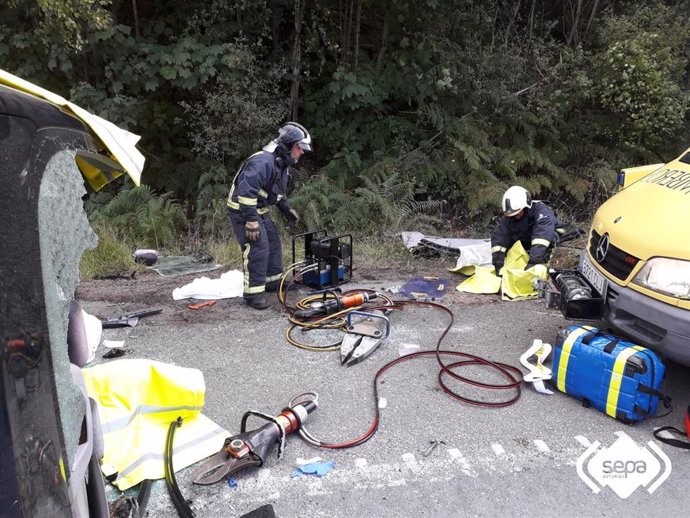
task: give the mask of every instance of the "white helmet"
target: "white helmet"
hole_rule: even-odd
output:
[[[510,217],[515,215],[525,208],[530,208],[532,204],[531,196],[525,188],[518,186],[512,186],[504,193],[502,201],[502,208],[505,215]]]

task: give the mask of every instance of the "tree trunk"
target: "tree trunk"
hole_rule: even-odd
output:
[[[536,4],[537,0],[532,0],[530,8],[529,23],[528,21],[529,31],[529,35],[528,39],[531,45],[532,40],[533,36],[535,21],[535,16]]]
[[[576,5],[574,11],[572,18],[570,29],[566,40],[566,44],[571,47],[575,47],[579,42],[578,31],[578,27],[582,13],[582,4],[583,0],[575,0]],[[572,6],[572,1],[568,3]]]
[[[511,39],[512,33],[515,27],[521,5],[521,0],[518,0],[515,4],[510,21],[507,28],[505,32],[505,36],[504,47],[508,47],[509,40]]]
[[[306,4],[306,0],[295,0],[295,17],[294,26],[295,30],[293,42],[292,57],[292,82],[290,96],[290,107],[291,119],[295,122],[298,118],[298,109],[301,65],[301,33],[304,17],[305,8]]]
[[[583,34],[583,39],[586,39],[588,36],[595,18],[598,10],[599,0],[594,0],[593,4],[588,21]]]
[[[272,10],[271,23],[272,47],[272,56],[277,56],[279,51],[280,45],[279,39],[280,37],[279,29],[282,16],[282,9],[276,5]]]
[[[360,30],[361,22],[362,0],[357,0],[357,4],[355,22],[354,34],[355,38],[354,45],[354,68],[356,71],[358,64],[359,44]]]
[[[132,7],[134,24],[135,34],[135,38],[139,39],[140,35],[138,13],[137,0],[132,0]]]
[[[393,15],[392,2],[388,0],[386,4],[386,8],[382,30],[380,48],[377,56],[376,65],[376,72],[379,73],[382,71],[385,57],[387,51],[390,26],[390,20]]]
[[[343,18],[342,31],[341,52],[342,62],[349,62],[350,47],[352,24],[352,20],[354,9],[354,0],[347,0],[347,3],[344,9]]]

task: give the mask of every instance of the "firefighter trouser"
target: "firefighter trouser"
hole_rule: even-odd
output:
[[[276,228],[269,214],[258,215],[261,231],[259,241],[249,241],[245,234],[245,220],[241,212],[228,209],[229,219],[234,231],[236,238],[242,249],[244,281],[243,294],[245,298],[265,292],[266,283],[278,281],[282,274],[282,245]]]

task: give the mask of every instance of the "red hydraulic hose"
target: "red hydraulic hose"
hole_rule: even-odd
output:
[[[513,366],[498,362],[493,362],[472,354],[456,351],[440,350],[441,344],[454,323],[453,313],[445,306],[432,302],[406,301],[394,301],[395,309],[407,305],[425,306],[444,311],[450,318],[449,322],[437,342],[435,350],[422,351],[406,355],[391,361],[378,370],[373,381],[375,412],[374,418],[369,428],[363,435],[356,439],[341,443],[328,443],[321,441],[317,441],[319,447],[331,449],[343,449],[361,445],[370,439],[377,431],[380,418],[378,388],[378,380],[388,369],[401,362],[421,357],[434,356],[440,367],[438,378],[441,389],[453,398],[472,405],[489,408],[502,408],[513,404],[520,398],[520,388],[523,381],[521,371]],[[444,375],[459,381],[490,390],[515,390],[515,395],[503,401],[494,402],[475,400],[462,396],[448,387],[444,381]],[[493,384],[481,382],[461,376],[453,371],[468,365],[481,365],[496,371],[508,382],[504,384]],[[443,362],[442,356],[450,356],[463,358],[463,360],[447,364]],[[384,309],[391,309],[390,305]]]

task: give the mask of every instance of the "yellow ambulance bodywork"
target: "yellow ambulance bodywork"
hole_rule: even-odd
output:
[[[690,365],[690,149],[677,159],[667,164],[657,164],[627,169],[620,172],[618,182],[622,189],[603,204],[595,215],[580,270],[605,297],[604,317],[613,329],[681,364]]]

